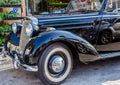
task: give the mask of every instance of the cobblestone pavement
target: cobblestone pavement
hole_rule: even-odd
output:
[[[72,72],[70,76],[67,79],[62,85],[120,85],[120,58],[113,58],[115,59],[110,59],[106,60],[98,61],[91,63],[90,63],[87,65],[79,63],[75,67]],[[0,85],[43,85],[37,76],[36,73],[28,72],[20,70],[16,70],[12,69],[11,70],[1,71],[0,74]]]

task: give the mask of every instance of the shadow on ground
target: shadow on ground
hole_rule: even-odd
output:
[[[77,63],[77,64],[74,68],[71,74],[67,79],[62,85],[120,85],[120,58],[116,58],[112,59],[104,60],[94,62],[87,64],[86,65],[81,63]],[[21,71],[23,70],[15,70],[11,69],[13,70],[8,70],[0,72],[0,83],[1,83],[0,85],[43,85],[36,74],[36,73]]]

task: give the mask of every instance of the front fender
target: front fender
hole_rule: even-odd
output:
[[[19,42],[20,40],[16,35],[16,33],[15,35],[12,31],[9,36],[8,34],[8,36],[5,42],[4,47],[6,51],[7,49],[7,43],[10,42],[10,43],[16,45],[14,46],[19,46]]]
[[[44,32],[46,33],[39,34],[41,35],[36,38],[31,40],[26,47],[24,54],[24,57],[28,57],[27,61],[28,60],[29,60],[33,63],[37,63],[38,61],[38,56],[36,56],[36,52],[39,52],[39,54],[41,53],[43,49],[47,47],[49,45],[55,42],[65,41],[69,43],[74,44],[75,47],[76,45],[75,49],[76,47],[76,51],[78,49],[77,44],[81,44],[85,46],[86,48],[90,50],[93,55],[96,55],[97,53],[96,49],[87,41],[81,37],[77,35],[67,31],[61,31],[55,30],[57,31]],[[30,50],[29,52],[31,53],[28,53],[28,51],[29,49]]]

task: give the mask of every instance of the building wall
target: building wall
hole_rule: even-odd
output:
[[[22,16],[22,17],[26,16],[26,5],[25,0],[22,0],[22,4],[21,2],[22,6],[22,12],[21,14],[21,9],[19,7],[19,13],[18,11],[19,15],[17,16]],[[5,22],[11,24],[15,22],[21,22],[21,20],[7,20],[3,22]],[[3,8],[3,12],[8,12],[13,8]]]

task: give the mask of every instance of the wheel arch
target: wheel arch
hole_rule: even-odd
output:
[[[26,64],[34,64],[39,61],[37,60],[39,59],[37,55],[41,55],[41,54],[44,50],[44,49],[50,45],[51,44],[58,42],[60,42],[64,44],[71,50],[72,54],[72,55],[76,56],[80,55],[77,53],[80,53],[79,45],[81,45],[85,48],[87,49],[85,50],[89,51],[88,53],[92,55],[97,55],[98,53],[93,45],[92,45],[87,41],[81,37],[76,35],[76,34],[71,33],[66,31],[54,31],[50,32],[47,32],[40,36],[35,39],[31,40],[26,47],[24,53],[23,58],[27,58],[26,59],[23,60],[29,60],[27,61],[31,60],[29,61],[31,62]],[[27,52],[27,57],[26,56],[27,49],[29,52],[29,48],[32,49],[28,54]],[[74,57],[75,60],[78,60],[78,57]],[[26,63],[25,61],[24,62]]]
[[[67,41],[63,40],[58,40],[51,43],[48,43],[48,45],[46,45],[44,49],[41,51],[44,51],[46,47],[47,47],[53,44],[57,43],[61,43],[67,46],[69,49],[71,53],[73,58],[73,62],[77,62],[76,61],[78,62],[79,60],[79,56],[75,43],[71,43]],[[39,56],[43,53],[39,54],[40,53],[39,51],[38,51],[34,54],[38,54],[37,56]],[[40,49],[40,48],[39,47],[39,49]]]

